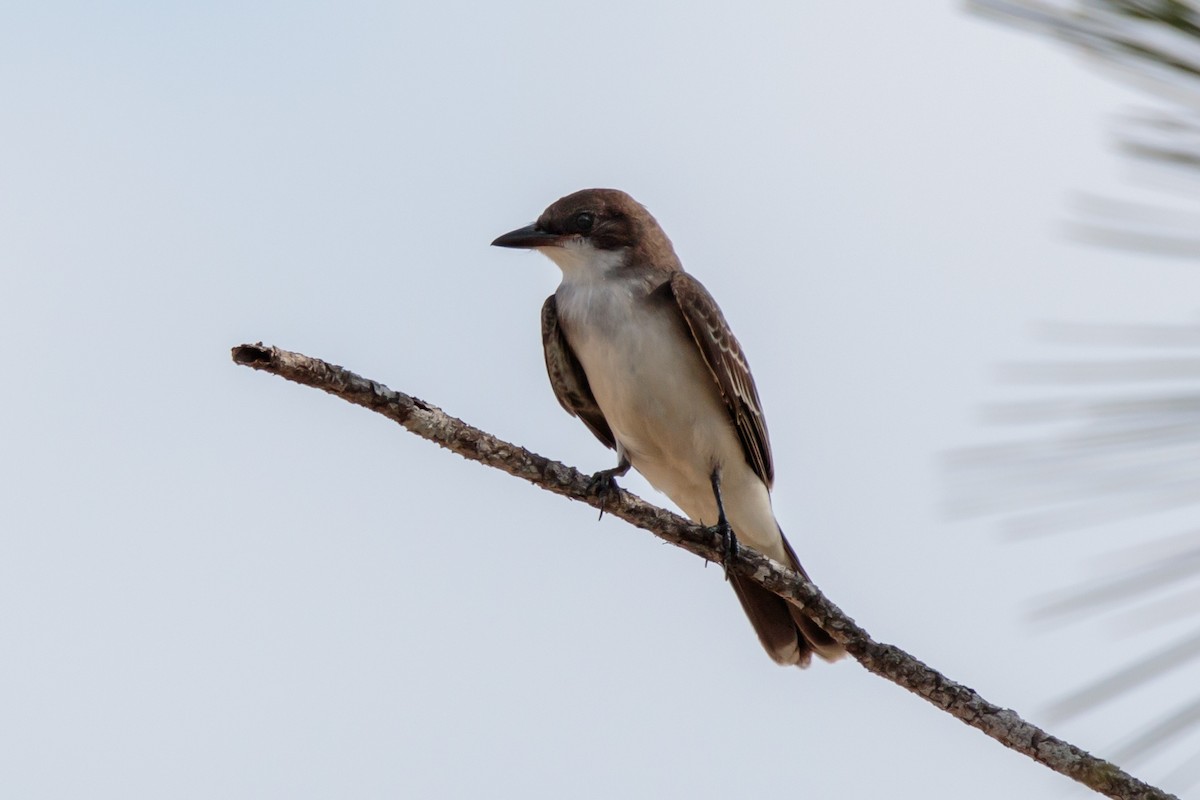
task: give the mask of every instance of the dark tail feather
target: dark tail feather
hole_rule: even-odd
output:
[[[802,632],[798,629],[787,602],[745,577],[735,574],[730,581],[741,604],[765,650],[778,664],[805,667],[810,664],[813,649]]]
[[[805,667],[809,665],[814,652],[823,659],[833,662],[846,654],[842,646],[810,619],[799,609],[745,577],[734,575],[731,582],[741,604],[764,648],[777,663]],[[807,577],[789,543],[783,538],[784,547],[793,562],[788,565]]]
[[[844,657],[846,653],[842,645],[820,627],[800,609],[788,603],[788,608],[798,627],[814,651],[823,659],[832,662]],[[804,569],[789,542],[780,529],[780,534],[784,547],[791,559],[793,568],[807,579],[811,580]]]

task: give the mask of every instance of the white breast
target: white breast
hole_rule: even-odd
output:
[[[668,305],[652,305],[645,280],[628,276],[624,268],[626,252],[594,250],[586,241],[575,241],[541,250],[561,267],[564,277],[556,293],[559,324],[584,369],[597,402],[615,436],[619,448],[635,469],[693,520],[710,525],[718,520],[711,484],[713,470],[719,467],[727,515],[741,541],[783,563],[789,560],[771,509],[769,490],[748,463],[715,380],[677,310]]]
[[[711,523],[717,518],[709,478],[717,465],[745,465],[744,455],[714,380],[697,347],[670,307],[649,305],[644,281],[612,278],[601,280],[572,280],[567,276],[556,294],[560,323],[589,380],[592,391],[623,452],[633,465],[651,484],[666,494],[690,516]]]

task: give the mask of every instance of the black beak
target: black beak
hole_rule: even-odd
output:
[[[525,227],[508,232],[495,239],[491,244],[498,247],[530,249],[554,245],[562,239],[559,235],[545,232],[537,229],[536,225],[530,225]]]

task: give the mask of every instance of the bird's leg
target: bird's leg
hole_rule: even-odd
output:
[[[711,474],[710,479],[715,498],[718,511],[718,520],[714,529],[721,537],[723,549],[723,564],[727,582],[731,577],[730,565],[738,550],[738,544],[736,536],[730,524],[727,519],[723,501],[720,483],[720,468],[716,467]]]
[[[600,511],[598,519],[602,519],[609,497],[620,490],[615,478],[624,476],[629,470],[631,465],[623,452],[619,456],[618,465],[613,468],[596,472],[592,477],[588,486],[589,492],[595,494],[600,501]]]

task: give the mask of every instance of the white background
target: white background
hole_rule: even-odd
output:
[[[1191,316],[1200,277],[1192,266],[1083,247],[1061,235],[1072,191],[1121,186],[1121,164],[1109,151],[1105,120],[1132,98],[1051,44],[969,17],[952,3],[857,3],[389,3],[29,4],[0,13],[0,780],[9,798],[738,797],[1070,797],[1071,784],[849,662],[785,671],[763,655],[720,571],[623,524],[446,453],[371,413],[229,362],[230,346],[257,340],[325,358],[428,400],[484,429],[590,472],[613,458],[557,406],[543,372],[537,312],[559,277],[547,259],[487,247],[565,193],[592,185],[625,188],[659,217],[688,268],[714,292],[750,356],[767,412],[777,465],[776,512],[815,581],[878,638],[897,643],[993,700],[1037,719],[1049,701],[1126,661],[1131,646],[1090,627],[1032,628],[1021,615],[1032,599],[1076,581],[1092,548],[1087,533],[1014,545],[991,524],[944,521],[939,453],[986,438],[974,412],[995,394],[994,364],[1038,355],[1027,334],[1032,320],[1173,321]],[[1108,713],[1055,729],[1101,753],[1135,731],[1134,718]],[[665,503],[633,475],[625,486]]]

